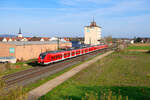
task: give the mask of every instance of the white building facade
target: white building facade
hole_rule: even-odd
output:
[[[96,45],[100,44],[101,36],[101,27],[97,26],[95,21],[91,22],[91,25],[89,26],[85,26],[84,29],[84,44]]]

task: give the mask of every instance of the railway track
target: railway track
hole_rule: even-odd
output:
[[[48,65],[49,66],[43,66],[41,67],[40,65],[32,68],[30,69],[29,69],[19,72],[5,76],[3,78],[5,81],[8,87],[11,87],[16,85],[23,86],[28,84],[32,82],[34,82],[44,77],[46,77],[53,74],[58,72],[73,65],[85,60],[87,60],[87,59],[95,56],[100,53],[102,53],[109,50],[110,49],[102,49],[104,50],[100,50],[93,52],[80,56],[74,57],[76,58],[68,59],[63,61]]]

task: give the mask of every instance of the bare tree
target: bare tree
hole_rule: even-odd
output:
[[[104,37],[105,42],[108,43],[113,42],[112,36],[106,36],[108,37]]]

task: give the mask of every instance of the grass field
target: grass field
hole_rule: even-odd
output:
[[[138,43],[130,45],[127,49],[130,50],[150,50],[150,44],[148,43]]]
[[[110,99],[108,98],[107,100],[117,100],[113,98],[128,98],[125,100],[150,100],[150,55],[149,53],[135,52],[121,52],[119,53],[114,53],[111,55],[91,65],[86,69],[74,76],[70,79],[40,98],[39,100],[90,100],[106,100],[106,95],[107,96],[112,95]]]
[[[150,46],[129,46],[128,49],[132,49],[145,50],[150,50]]]

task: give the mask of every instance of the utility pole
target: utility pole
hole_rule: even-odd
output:
[[[57,43],[57,48],[59,51],[59,38],[58,36]]]
[[[89,39],[89,43],[91,46],[91,36]]]

